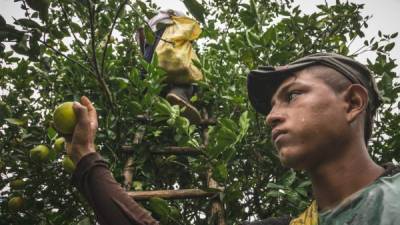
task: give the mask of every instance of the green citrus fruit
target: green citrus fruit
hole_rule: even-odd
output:
[[[57,138],[54,143],[54,149],[56,152],[57,153],[63,152],[64,150],[65,138],[63,137],[59,137],[61,138]]]
[[[68,155],[64,155],[64,157],[62,163],[64,169],[69,173],[73,173],[76,168],[75,164],[73,162]]]
[[[30,155],[31,159],[35,160],[36,161],[41,162],[46,161],[49,157],[49,155],[50,151],[48,147],[44,145],[39,145],[34,148],[30,150]]]
[[[76,115],[73,108],[73,102],[65,102],[58,106],[55,110],[53,115],[54,125],[56,129],[59,133],[66,134],[72,134],[77,121]]]
[[[21,179],[17,179],[10,182],[10,187],[13,189],[22,189],[25,185],[26,182],[23,180]]]
[[[24,205],[24,200],[21,196],[17,196],[15,197],[11,197],[13,198],[9,199],[8,204],[8,208],[12,211],[18,211],[22,209]]]

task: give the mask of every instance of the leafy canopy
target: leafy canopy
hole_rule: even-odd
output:
[[[99,114],[99,129],[96,141],[99,151],[108,161],[116,179],[123,182],[122,172],[127,155],[133,155],[135,173],[131,191],[182,188],[206,188],[205,171],[211,167],[213,177],[225,189],[219,196],[225,206],[227,224],[234,224],[252,218],[261,218],[286,214],[297,215],[310,201],[310,183],[302,173],[282,168],[270,141],[269,132],[262,117],[256,114],[248,103],[246,93],[246,73],[260,65],[281,65],[307,54],[323,51],[335,52],[355,57],[373,51],[377,57],[368,59],[368,66],[376,76],[379,88],[385,99],[385,105],[379,112],[374,135],[370,145],[371,153],[377,162],[398,160],[400,148],[398,101],[399,85],[395,79],[396,62],[390,55],[397,34],[379,34],[371,39],[365,39],[363,31],[367,26],[370,16],[362,16],[363,5],[338,1],[334,5],[318,4],[318,11],[307,15],[290,0],[283,1],[239,0],[220,1],[183,0],[192,16],[201,22],[203,33],[196,46],[201,60],[195,64],[202,69],[206,79],[199,84],[199,92],[193,100],[196,106],[206,111],[219,122],[208,130],[209,144],[203,149],[202,130],[181,116],[181,108],[171,105],[158,95],[162,92],[164,72],[157,66],[156,56],[150,64],[145,62],[134,39],[135,31],[156,13],[157,6],[150,1],[46,0],[16,0],[15,4],[25,10],[25,16],[8,23],[0,16],[0,187],[0,220],[7,224],[93,224],[95,219],[92,211],[70,183],[70,175],[62,167],[62,154],[53,152],[53,143],[58,136],[52,126],[52,112],[58,104],[79,99],[84,94],[94,102]],[[209,215],[210,199],[167,201],[156,198],[142,204],[164,224],[211,224]],[[155,156],[150,153],[166,146],[190,146],[200,149],[203,154],[198,157],[170,156]],[[38,163],[29,157],[29,150],[40,144],[50,147],[50,160]],[[142,144],[134,146],[134,153],[122,152],[122,145],[133,145],[133,135],[140,130],[145,130]],[[12,196],[22,196],[25,200],[25,208],[19,211],[11,211],[6,204]],[[9,188],[9,183],[22,179],[23,188]],[[145,114],[152,119],[145,123],[136,116]],[[363,46],[352,46],[355,40],[363,40]],[[146,27],[148,39],[155,37]],[[140,74],[143,70],[148,72],[144,80]]]

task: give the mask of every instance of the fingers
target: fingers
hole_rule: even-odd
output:
[[[87,107],[89,111],[94,110],[95,110],[95,109],[92,104],[90,100],[85,96],[82,96],[81,99],[82,106],[83,105]]]
[[[78,123],[84,122],[88,122],[88,111],[87,107],[86,107],[82,105],[78,102],[74,102],[73,106],[75,114],[76,114],[78,121]]]
[[[97,125],[97,113],[95,108],[91,102],[86,96],[82,96],[81,99],[81,103],[85,106],[87,107],[88,111],[88,116],[90,121],[92,122],[96,122]]]

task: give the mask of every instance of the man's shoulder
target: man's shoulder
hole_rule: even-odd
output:
[[[284,217],[276,217],[268,218],[263,220],[252,222],[245,222],[241,225],[289,225],[291,220],[291,217],[287,216],[282,216]]]
[[[389,185],[388,184],[387,179],[396,179],[396,184],[400,182],[400,166],[392,163],[386,163],[382,165],[385,170],[383,174],[378,178],[378,181],[383,179],[386,182],[377,182],[380,184],[375,185],[375,188],[382,188],[381,183],[384,186],[388,185],[391,188],[391,192],[397,196],[399,192],[397,191],[393,192],[393,187],[397,190],[400,186],[396,185]],[[293,218],[286,216],[282,216],[284,217],[268,218],[263,220],[252,222],[245,222],[241,225],[289,225]],[[375,192],[381,194],[387,192],[387,188],[383,188],[386,190],[374,191],[369,190],[367,193],[368,197],[362,199],[368,199],[373,201],[377,203],[377,199],[372,198]],[[390,194],[383,198],[378,198],[382,201],[389,200],[393,198]],[[362,211],[368,211],[364,206]],[[372,206],[380,205],[379,204],[369,204]],[[353,203],[362,202],[358,200]],[[376,207],[372,210],[376,212]]]

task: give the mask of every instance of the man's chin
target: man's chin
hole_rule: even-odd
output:
[[[293,154],[289,154],[286,152],[281,152],[280,150],[279,155],[279,157],[281,164],[283,167],[292,168],[296,170],[300,170],[304,169],[304,164],[305,160],[298,156]]]

